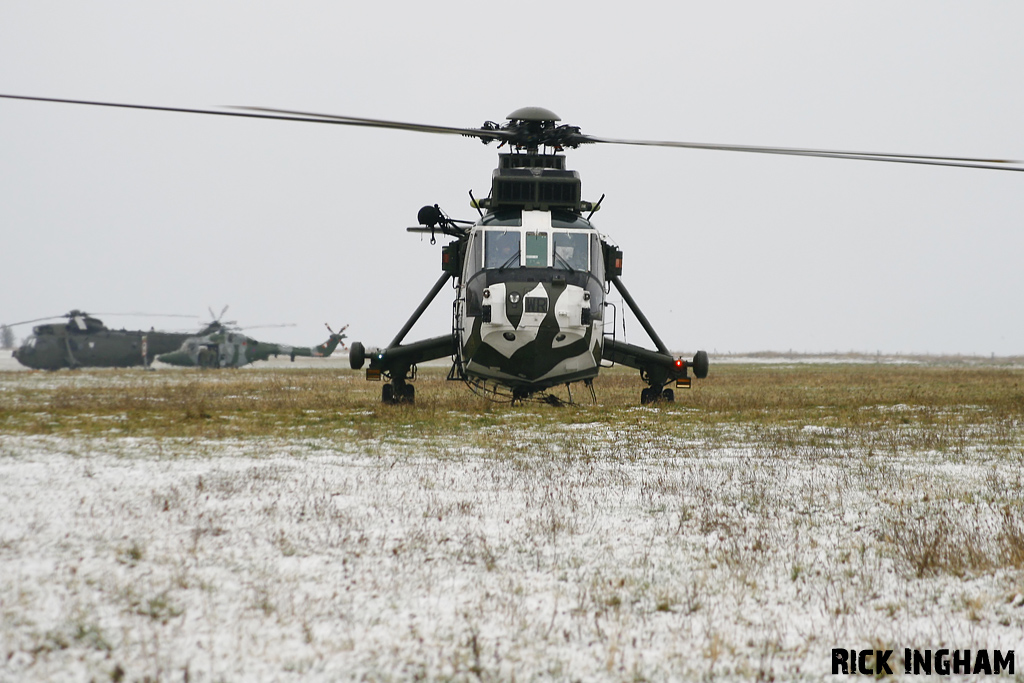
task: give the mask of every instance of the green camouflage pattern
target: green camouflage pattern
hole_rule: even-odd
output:
[[[267,360],[271,357],[289,356],[293,362],[296,357],[325,357],[331,355],[346,335],[332,333],[329,339],[320,345],[312,347],[295,347],[281,344],[261,342],[238,332],[222,330],[215,333],[189,338],[174,352],[162,354],[157,357],[160,362],[172,365],[190,367],[223,368],[238,368],[257,361]]]

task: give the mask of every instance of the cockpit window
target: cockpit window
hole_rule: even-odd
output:
[[[525,265],[528,267],[547,267],[548,251],[548,234],[541,232],[526,234],[526,258]]]
[[[564,269],[582,271],[587,271],[589,263],[588,248],[589,237],[588,233],[577,233],[555,232],[553,237],[554,241],[554,250],[553,267],[557,269]]]
[[[495,230],[485,232],[485,268],[520,267],[520,231],[505,231]]]
[[[552,268],[580,272],[591,271],[591,241],[595,235],[592,229],[585,231],[555,231],[541,230],[524,232],[515,230],[492,229],[477,232],[471,239],[467,255],[472,267],[469,272],[479,271],[480,255],[480,243],[482,242],[483,268],[490,269],[518,268],[522,266],[529,268]]]
[[[467,263],[465,272],[468,274],[477,273],[481,268],[482,261],[481,254],[481,247],[483,240],[483,233],[476,232],[470,238],[467,249],[466,258]]]
[[[604,261],[603,252],[600,239],[597,234],[591,234],[591,270],[600,280],[604,280]]]

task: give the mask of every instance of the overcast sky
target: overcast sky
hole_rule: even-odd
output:
[[[503,3],[437,2],[34,2],[0,2],[0,93],[202,108],[253,105],[472,127],[527,105],[545,106],[595,136],[1023,159],[1024,2],[1002,1],[620,3],[563,1]],[[0,323],[84,309],[89,311],[177,313],[206,319],[208,305],[244,325],[295,323],[296,327],[251,332],[268,341],[313,345],[327,337],[322,323],[350,324],[350,336],[371,345],[388,343],[440,274],[441,246],[405,232],[422,205],[437,203],[453,217],[474,218],[466,192],[486,196],[496,149],[471,139],[415,133],[0,100]],[[767,350],[1024,355],[1024,173],[668,149],[595,146],[569,152],[569,165],[582,173],[584,199],[607,198],[593,221],[625,252],[623,280],[669,346],[680,351],[737,352]],[[451,328],[451,296],[446,292],[407,339],[438,335]],[[192,329],[194,320],[105,317],[107,324]],[[645,343],[641,327],[627,315],[627,340]]]

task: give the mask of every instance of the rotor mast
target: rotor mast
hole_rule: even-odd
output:
[[[562,209],[578,213],[592,210],[593,204],[581,200],[581,181],[578,172],[566,169],[565,155],[560,153],[567,147],[576,147],[586,140],[579,139],[579,127],[558,124],[560,117],[550,110],[540,107],[524,107],[514,111],[507,116],[508,122],[503,126],[487,121],[481,129],[502,133],[500,146],[507,144],[511,152],[498,154],[498,167],[493,171],[490,196],[477,202],[479,208],[496,211],[501,209],[542,210]],[[495,138],[482,136],[482,140],[486,145]]]

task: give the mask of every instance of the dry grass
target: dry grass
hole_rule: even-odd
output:
[[[498,425],[510,414],[525,415],[542,424],[594,420],[630,423],[635,417],[641,383],[632,371],[620,368],[605,371],[595,383],[598,404],[594,405],[581,387],[573,395],[581,404],[560,410],[537,404],[513,407],[476,397],[459,382],[446,382],[443,368],[426,368],[416,381],[419,400],[415,407],[382,406],[379,400],[380,383],[364,382],[358,372],[265,369],[240,371],[147,373],[136,370],[102,370],[56,373],[0,373],[0,424],[5,432],[25,434],[110,434],[170,437],[294,436],[297,430],[320,436],[351,430],[357,438],[373,438],[379,428],[398,434],[459,434],[468,426]],[[874,449],[893,448],[923,429],[940,449],[955,449],[958,441],[970,440],[970,429],[982,425],[1009,439],[1024,415],[1024,369],[1008,368],[865,364],[806,366],[721,365],[690,391],[678,391],[677,402],[642,414],[646,429],[675,432],[681,425],[722,427],[733,423],[758,427],[785,448],[795,436],[790,430],[808,425],[823,425],[833,430],[887,432],[885,439],[867,439]]]

